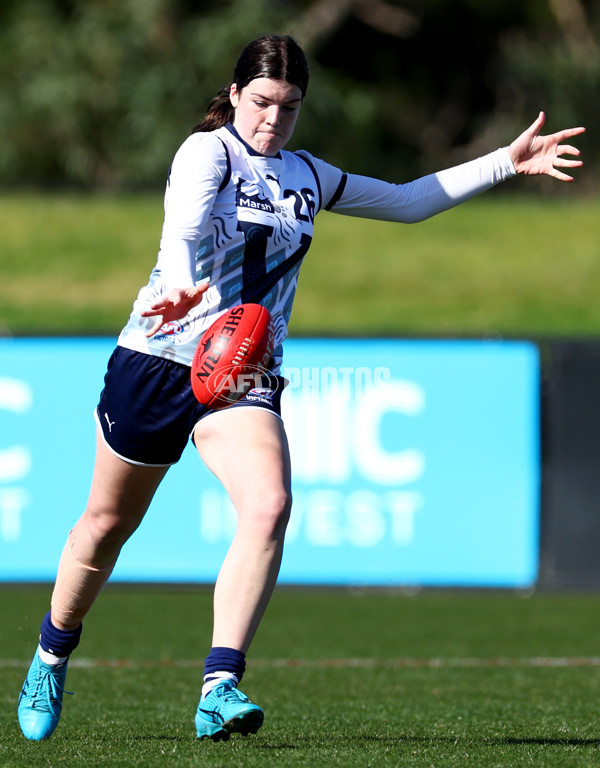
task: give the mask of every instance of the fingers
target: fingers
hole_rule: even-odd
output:
[[[581,160],[571,159],[561,157],[558,155],[567,154],[578,156],[581,153],[576,148],[568,146],[558,146],[556,150],[557,157],[553,160],[552,169],[547,174],[558,180],[566,182],[572,182],[575,178],[557,169],[561,168],[575,168],[580,167],[584,164]]]
[[[541,110],[536,120],[532,124],[528,130],[533,133],[537,135],[545,123],[546,117],[545,113]]]
[[[559,131],[542,138],[547,138],[559,143],[578,135],[585,133],[586,129],[584,126],[579,126]],[[527,130],[526,133],[530,133],[535,136],[538,135],[545,123],[546,119],[545,112],[541,111],[536,119]],[[578,155],[578,150],[576,152]]]
[[[558,180],[565,182],[570,182],[575,181],[573,177],[560,171],[554,168],[546,174]]]
[[[567,145],[559,145],[556,149],[556,154],[560,156],[566,154],[575,156],[579,156],[581,153],[579,149],[573,146]]]
[[[151,337],[162,327],[163,323],[163,318],[161,314],[158,319],[150,331],[149,331],[145,334],[147,338]]]
[[[559,142],[563,141],[586,132],[586,128],[582,126],[572,128],[563,130],[553,135],[554,138]]]
[[[139,312],[142,317],[150,317],[163,314],[167,310],[167,306],[162,302],[153,304],[150,309]]]
[[[566,129],[550,135],[540,135],[540,131],[545,123],[546,115],[542,110],[537,118],[525,132],[518,137],[509,147],[509,152],[517,173],[529,175],[547,175],[562,181],[574,181],[571,176],[558,169],[563,168],[577,168],[584,164],[578,159],[581,153],[578,148],[570,144],[567,140],[586,132],[583,126]],[[562,155],[571,156],[566,158]]]
[[[539,133],[545,123],[546,115],[545,117],[545,112],[541,111],[536,119],[521,135],[521,137],[527,137],[530,141],[534,139]]]
[[[571,160],[564,158],[558,158],[553,162],[554,166],[561,167],[569,167],[571,168],[580,167],[583,165],[583,161],[579,160]]]
[[[552,167],[547,174],[561,181],[574,181],[573,177],[557,169],[560,168],[580,168],[584,163],[580,160],[572,160],[558,157],[553,162]]]
[[[143,317],[153,317],[158,316],[158,320],[146,336],[150,337],[156,333],[164,323],[182,318],[194,307],[200,303],[204,294],[209,287],[209,283],[205,282],[193,287],[182,289],[174,288],[167,294],[158,299],[150,308],[139,313]]]
[[[202,295],[208,290],[209,286],[209,282],[207,281],[196,286],[193,290],[194,297],[197,298]]]

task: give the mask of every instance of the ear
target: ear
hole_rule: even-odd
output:
[[[230,101],[233,107],[237,108],[239,101],[240,96],[235,83],[231,83],[229,95]]]

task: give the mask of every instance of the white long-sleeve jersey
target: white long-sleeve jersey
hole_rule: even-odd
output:
[[[157,263],[146,286],[141,289],[118,342],[122,346],[190,365],[200,336],[219,315],[237,303],[254,302],[267,307],[273,316],[277,331],[274,371],[278,371],[301,263],[312,241],[314,217],[323,209],[346,215],[407,223],[421,221],[448,209],[516,174],[506,147],[456,167],[402,185],[346,173],[304,151],[282,151],[272,158],[261,155],[244,142],[230,124],[213,132],[192,134],[179,148],[170,170],[165,197],[165,215]],[[166,324],[150,340],[144,335],[155,322],[140,315],[170,289],[189,287],[207,280],[210,285],[200,304],[179,321]]]

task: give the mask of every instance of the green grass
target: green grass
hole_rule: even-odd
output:
[[[326,213],[317,218],[316,239],[303,267],[290,330],[294,334],[470,335],[487,336],[593,335],[600,332],[600,264],[597,234],[600,200],[564,194],[556,198],[509,196],[496,190],[427,222],[409,226],[367,221]],[[82,334],[119,332],[129,312],[133,300],[154,266],[162,222],[161,195],[133,195],[116,197],[4,193],[0,198],[0,222],[3,244],[0,254],[0,333]],[[526,189],[526,180],[518,186],[520,194]]]
[[[44,766],[176,766],[256,768],[402,766],[425,768],[503,767],[576,768],[600,765],[600,726],[597,715],[600,696],[597,627],[600,597],[595,595],[534,594],[530,596],[504,592],[423,592],[412,595],[394,592],[282,589],[277,592],[253,646],[243,687],[266,711],[265,725],[257,735],[219,744],[196,741],[192,721],[210,629],[211,597],[210,590],[108,587],[86,621],[84,637],[66,684],[76,695],[66,697],[63,719],[49,743],[28,743],[19,733],[15,711],[16,696],[34,647],[41,617],[48,604],[48,587],[7,588],[0,595],[3,633],[0,663],[0,767],[33,768]]]
[[[136,295],[155,263],[162,222],[161,200],[158,196],[104,197],[65,195],[22,194],[0,198],[0,227],[3,234],[3,246],[0,252],[0,329],[7,333],[78,334],[107,332],[113,334],[124,324]]]

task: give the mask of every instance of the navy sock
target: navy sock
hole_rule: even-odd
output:
[[[229,672],[235,675],[237,682],[241,681],[246,665],[246,658],[245,654],[238,650],[226,647],[213,647],[205,660],[204,676],[205,682],[214,672]]]
[[[52,624],[49,611],[42,621],[40,637],[40,645],[43,650],[49,652],[58,657],[62,657],[69,656],[75,649],[79,643],[82,630],[82,623],[76,630],[62,630],[57,628]]]

